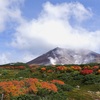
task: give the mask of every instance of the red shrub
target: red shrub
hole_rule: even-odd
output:
[[[24,70],[25,68],[25,66],[19,66],[18,69]]]
[[[83,71],[82,69],[80,73],[83,75],[92,74],[93,72],[93,70],[91,69],[83,69]]]

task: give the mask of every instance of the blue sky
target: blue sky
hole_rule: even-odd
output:
[[[96,52],[100,53],[100,9],[100,1],[98,0],[47,0],[0,0],[0,56],[1,54],[0,60],[0,64],[3,64],[11,62],[26,62],[46,52],[51,49],[52,49],[58,46],[61,47],[65,48],[80,49],[80,48],[89,49]]]

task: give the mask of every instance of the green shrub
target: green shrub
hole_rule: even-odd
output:
[[[30,70],[28,69],[24,70],[22,70],[18,72],[15,76],[15,78],[24,77],[25,78],[29,78],[31,73],[30,74]]]
[[[17,97],[12,97],[11,100],[40,100],[40,98],[42,97],[31,94],[27,94],[25,95],[21,95]]]
[[[65,93],[62,91],[58,92],[53,92],[49,94],[45,94],[45,96],[39,94],[37,95],[30,94],[22,95],[17,97],[13,97],[9,100],[67,100],[67,96],[66,93]],[[43,91],[42,94],[44,94]],[[45,91],[45,93],[46,93],[46,92]]]
[[[85,75],[85,76],[82,81],[83,84],[93,84],[100,83],[100,76],[99,75],[89,74],[90,75]]]
[[[53,93],[51,96],[51,100],[67,100],[67,94],[65,92],[61,91],[60,91],[56,93]]]
[[[9,72],[6,70],[5,69],[2,73],[3,76],[9,75]]]
[[[80,73],[79,71],[74,71],[71,73],[73,77],[74,76],[81,74]]]
[[[80,80],[80,81],[85,77],[83,75],[77,74],[78,75],[74,75],[73,78],[75,80]]]
[[[73,87],[71,85],[67,84],[62,85],[58,84],[55,85],[58,87],[58,92],[59,90],[66,91],[72,91],[73,89]]]
[[[51,94],[52,92],[53,91],[49,91],[46,89],[39,89],[39,92],[38,90],[37,95],[42,96],[40,97],[44,97]]]
[[[72,80],[72,77],[70,73],[61,73],[63,74],[58,74],[57,77],[57,79],[67,81],[65,82]]]

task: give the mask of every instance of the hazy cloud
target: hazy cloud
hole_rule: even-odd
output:
[[[12,41],[12,45],[17,48],[21,50],[26,50],[30,52],[32,52],[33,55],[39,52],[41,52],[40,53],[50,49],[51,48],[58,47],[56,46],[67,48],[84,48],[94,50],[98,50],[99,48],[100,41],[99,36],[100,38],[99,31],[94,32],[90,32],[82,27],[80,23],[91,18],[93,14],[90,8],[86,8],[81,4],[77,2],[71,3],[66,3],[58,4],[54,5],[49,2],[48,2],[43,5],[43,9],[40,14],[38,18],[22,24],[18,27],[17,27],[14,40]],[[70,22],[71,20],[72,18],[72,21],[75,21],[75,26],[72,26]]]
[[[10,63],[11,62],[10,59],[10,54],[8,53],[2,53],[0,56],[0,64]]]
[[[22,5],[24,1],[25,0],[0,0],[0,32],[4,32],[2,31],[6,30],[7,26],[8,28],[7,23],[9,22],[10,24],[13,20],[13,22],[18,22],[19,23],[23,22],[23,18],[21,16],[20,5]]]
[[[21,16],[21,12],[20,7],[23,5],[24,1],[25,0],[0,0],[0,34],[4,34],[0,36],[6,37],[8,36],[5,36],[5,32],[10,31],[11,33],[14,28],[15,30],[15,25],[13,24],[18,24],[18,25],[24,22],[25,21],[23,17]],[[10,54],[8,49],[6,48],[8,47],[3,47],[7,49],[2,52],[0,52],[0,64],[3,64],[8,63],[13,61],[10,59],[14,59],[10,57],[17,56],[12,54]],[[5,46],[3,43],[6,43],[6,39],[5,42],[4,40],[5,39],[0,39],[1,45],[4,46]],[[11,30],[7,30],[11,25],[12,29]],[[0,51],[2,51],[3,48],[2,47]],[[10,40],[9,37],[8,40]],[[4,41],[4,42],[1,41],[3,40]],[[9,47],[10,49],[10,46]]]
[[[91,9],[89,8],[83,7],[85,6],[78,2],[64,3],[54,5],[49,2],[45,2],[47,3],[43,4],[43,9],[42,9],[40,14],[39,14],[38,18],[34,19],[34,17],[32,20],[28,21],[21,15],[22,13],[20,9],[20,4],[24,4],[24,0],[4,0],[7,2],[3,2],[3,0],[1,0],[0,3],[0,8],[2,12],[0,12],[0,31],[3,31],[5,28],[7,20],[8,21],[16,21],[14,22],[19,24],[18,25],[16,28],[14,26],[15,32],[12,38],[12,43],[11,41],[12,48],[15,48],[15,50],[18,50],[22,52],[22,59],[20,56],[21,61],[27,61],[45,52],[58,46],[58,47],[71,48],[83,48],[98,51],[100,52],[100,31],[98,30],[93,32],[91,31],[86,30],[88,29],[83,28],[81,24],[85,21],[92,18],[93,17],[93,13]],[[18,5],[14,6],[15,2]]]

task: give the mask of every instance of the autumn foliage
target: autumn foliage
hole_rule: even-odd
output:
[[[54,80],[50,81],[53,83],[57,83],[61,85],[62,85],[66,84],[62,81],[60,80]]]
[[[4,82],[0,82],[0,94],[2,94],[3,93],[5,97],[5,98],[9,98],[10,96],[14,96],[23,95],[28,93],[32,93],[37,94],[38,90],[38,89],[42,89],[42,88],[46,89],[50,91],[57,92],[57,88],[55,84],[52,82],[47,82],[38,80],[40,79],[34,78],[28,78],[30,79],[26,79],[19,81],[14,81],[16,80],[12,81]]]
[[[83,69],[83,71],[82,69],[80,73],[84,75],[91,74],[93,73],[93,70],[91,69]]]
[[[72,69],[78,71],[80,71],[82,68],[79,66],[71,66]]]
[[[63,66],[58,66],[56,69],[60,71],[64,71],[67,70],[67,67]]]
[[[11,69],[15,69],[13,70],[17,69],[21,70],[25,70],[27,68],[24,66],[1,66],[0,68]]]
[[[28,67],[26,67],[23,65],[17,66],[13,66],[15,65],[10,66],[6,65],[8,66],[1,66],[0,77],[0,95],[3,94],[4,94],[4,100],[11,100],[11,97],[13,97],[17,98],[17,96],[21,96],[28,95],[30,96],[32,93],[34,96],[38,96],[43,97],[47,95],[46,93],[47,91],[48,95],[53,95],[57,93],[58,94],[62,91],[67,92],[65,91],[69,91],[73,89],[73,86],[77,86],[77,82],[79,86],[79,84],[89,84],[95,82],[100,83],[99,79],[100,73],[100,66],[98,65],[92,65],[94,66],[88,65],[64,65],[46,66],[40,66],[32,65]],[[72,87],[69,85],[72,84]],[[14,69],[16,69],[15,71],[14,73]],[[40,94],[43,93],[43,95]],[[97,79],[98,77],[98,81]],[[1,100],[1,96],[0,98]],[[22,100],[24,100],[23,98]],[[63,100],[65,100],[64,98]],[[91,80],[92,79],[94,80]]]
[[[46,71],[46,68],[44,66],[42,69],[41,67],[41,71]]]

